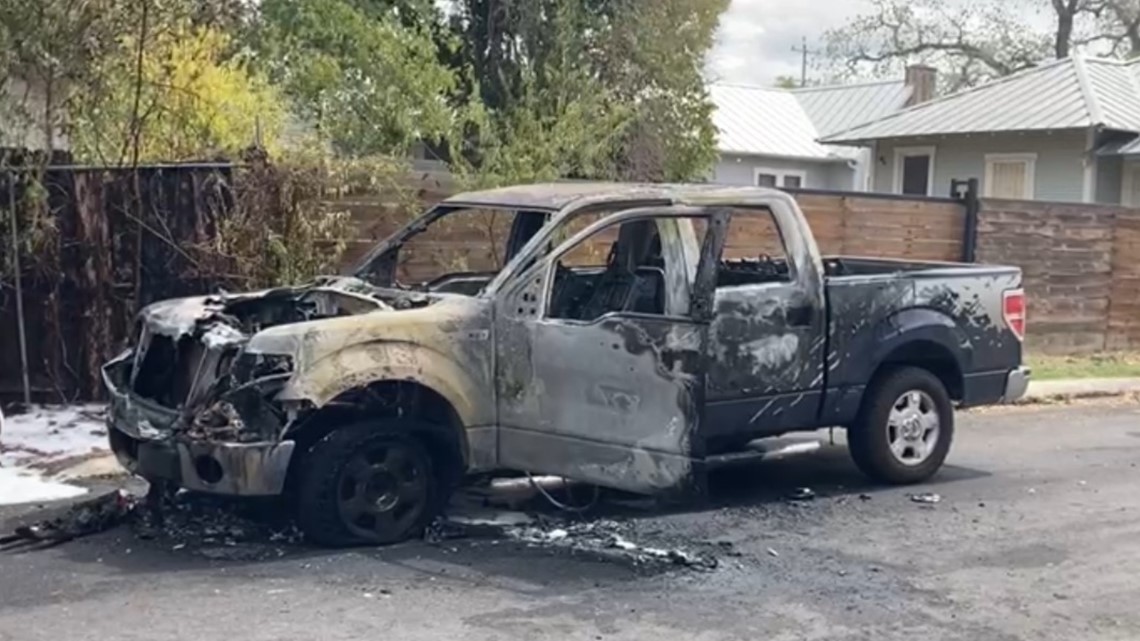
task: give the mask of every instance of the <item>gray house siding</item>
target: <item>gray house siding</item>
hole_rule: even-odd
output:
[[[1119,156],[1113,157],[1102,157],[1098,159],[1097,169],[1096,202],[1106,204],[1120,204],[1122,199],[1123,162]]]
[[[985,155],[990,154],[1033,153],[1037,155],[1035,177],[1035,199],[1066,202],[1083,202],[1084,168],[1083,159],[1086,153],[1087,135],[1084,131],[1020,134],[984,134],[878,141],[873,184],[873,191],[888,193],[894,192],[895,149],[909,147],[935,147],[933,193],[937,196],[949,195],[951,180],[956,179],[978,178],[985,192]],[[1104,180],[1104,195],[1112,195],[1107,176]],[[1119,179],[1115,191],[1119,193]]]
[[[712,182],[735,185],[754,185],[756,169],[765,169],[783,172],[802,173],[804,177],[804,188],[850,190],[854,187],[855,171],[844,162],[816,162],[766,156],[723,154],[714,168]]]

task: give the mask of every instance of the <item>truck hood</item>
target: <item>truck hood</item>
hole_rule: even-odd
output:
[[[166,336],[178,341],[184,337],[196,338],[212,349],[245,343],[252,335],[273,327],[316,320],[367,313],[420,308],[433,304],[437,299],[430,295],[377,288],[359,279],[348,277],[324,277],[303,285],[235,294],[223,293],[212,295],[166,300],[149,305],[141,311],[139,319],[146,334]]]

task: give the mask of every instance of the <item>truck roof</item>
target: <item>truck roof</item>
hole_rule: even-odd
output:
[[[445,200],[442,204],[453,206],[468,205],[520,209],[557,211],[579,200],[620,201],[645,200],[662,201],[674,204],[686,204],[698,199],[702,204],[722,199],[726,201],[739,201],[743,198],[752,199],[771,193],[783,193],[769,188],[707,184],[664,184],[597,182],[556,182],[514,186],[457,194]]]

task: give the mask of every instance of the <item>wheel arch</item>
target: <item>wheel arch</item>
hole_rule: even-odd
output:
[[[294,457],[291,468],[300,464],[304,455],[313,445],[338,428],[369,420],[399,419],[412,428],[415,436],[421,439],[434,457],[438,457],[441,480],[450,485],[458,483],[466,472],[471,456],[467,430],[459,411],[447,396],[420,381],[408,380],[381,379],[347,389],[301,418],[287,436],[298,442],[297,451],[303,455]],[[288,476],[295,477],[292,468]]]
[[[946,388],[952,399],[961,400],[965,393],[965,375],[972,359],[973,347],[969,339],[953,319],[945,314],[931,309],[920,308],[901,311],[886,322],[890,330],[877,333],[880,338],[871,351],[864,380],[872,385],[888,371],[904,366],[923,368],[935,375]]]

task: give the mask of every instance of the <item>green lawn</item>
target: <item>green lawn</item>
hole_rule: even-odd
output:
[[[1114,352],[1080,356],[1055,356],[1031,355],[1027,358],[1034,380],[1047,380],[1089,378],[1113,378],[1140,377],[1140,352]]]

